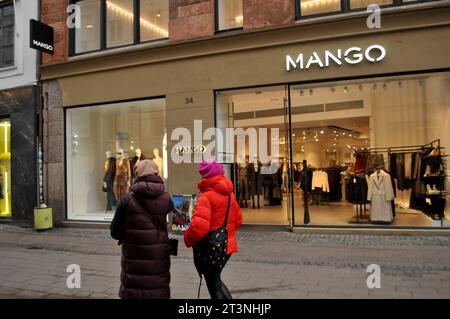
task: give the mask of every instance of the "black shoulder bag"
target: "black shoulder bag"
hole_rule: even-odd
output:
[[[194,262],[200,276],[206,271],[219,271],[225,266],[227,259],[228,237],[227,225],[231,199],[231,195],[229,195],[226,216],[223,226],[215,230],[211,231],[193,247],[194,255]]]

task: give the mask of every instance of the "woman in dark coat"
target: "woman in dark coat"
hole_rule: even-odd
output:
[[[123,237],[121,265],[122,269],[121,276],[121,284],[119,295],[121,299],[170,299],[170,247],[167,230],[166,216],[171,211],[172,205],[169,194],[165,192],[163,180],[158,174],[158,165],[151,160],[139,161],[135,168],[136,179],[131,188],[130,194],[122,198],[116,212],[117,216],[122,209],[124,218],[123,222],[125,226]]]

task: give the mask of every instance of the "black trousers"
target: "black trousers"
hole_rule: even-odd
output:
[[[204,276],[209,293],[212,299],[232,299],[231,293],[226,286],[221,280],[221,274],[222,270],[215,271],[205,271]],[[228,254],[226,258],[227,263],[232,254]]]

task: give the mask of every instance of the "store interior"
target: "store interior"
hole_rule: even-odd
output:
[[[389,78],[370,81],[358,81],[306,86],[291,86],[289,90],[283,86],[227,91],[218,94],[218,125],[231,125],[235,128],[278,128],[280,133],[279,160],[279,171],[272,176],[261,175],[261,163],[257,164],[258,159],[249,155],[248,140],[246,146],[246,164],[232,164],[233,176],[237,197],[243,210],[243,219],[246,224],[286,225],[291,222],[296,225],[305,225],[305,201],[308,209],[309,225],[353,226],[442,227],[447,221],[445,214],[447,207],[448,172],[445,164],[448,144],[449,120],[447,93],[441,92],[449,83],[448,76],[426,76],[410,78]],[[285,113],[289,91],[292,112],[291,133]],[[289,148],[292,142],[292,195],[288,186],[291,162]],[[436,126],[434,122],[439,117],[444,120],[441,126]],[[436,94],[431,98],[426,93],[431,89]]]
[[[67,203],[69,219],[96,220],[111,220],[119,199],[128,192],[133,181],[133,168],[139,160],[152,159],[157,163],[160,170],[160,174],[166,182],[168,178],[167,159],[167,138],[165,124],[165,114],[166,104],[165,99],[154,99],[87,107],[68,109],[66,113],[67,163]]]

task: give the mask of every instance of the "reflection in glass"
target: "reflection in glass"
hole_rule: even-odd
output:
[[[168,38],[169,6],[169,1],[165,0],[140,0],[140,7],[141,17],[140,22],[141,42],[164,38]]]
[[[219,30],[225,30],[237,28],[241,28],[243,25],[243,13],[242,0],[218,0],[218,26]]]
[[[100,49],[100,0],[84,0],[77,2],[81,9],[81,29],[75,29],[75,53],[80,53],[94,51]]]
[[[341,9],[341,1],[339,0],[298,0],[300,1],[301,11],[301,15],[304,16],[333,12],[340,11]]]
[[[393,4],[393,0],[350,0],[350,7],[351,9],[362,8],[366,8],[371,4],[376,4],[382,6],[382,5],[386,5]]]
[[[134,17],[133,0],[106,0],[107,10],[107,47],[113,47],[125,45],[133,43],[134,35]]]

